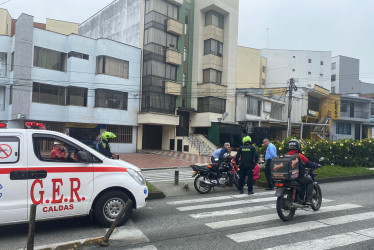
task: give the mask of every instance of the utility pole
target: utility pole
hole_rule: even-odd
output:
[[[291,120],[292,102],[292,94],[293,90],[296,91],[297,91],[297,87],[296,87],[294,78],[290,78],[289,85],[289,89],[288,108],[288,112],[287,129],[287,137],[290,137],[291,135]]]

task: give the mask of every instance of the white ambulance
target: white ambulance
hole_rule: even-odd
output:
[[[93,149],[73,138],[58,132],[36,129],[6,129],[6,124],[0,122],[0,225],[27,222],[29,218],[29,208],[31,204],[37,204],[36,220],[46,220],[74,216],[81,216],[92,214],[100,224],[107,227],[111,225],[128,199],[132,200],[133,206],[119,224],[125,223],[130,216],[133,208],[140,208],[145,206],[148,193],[144,177],[140,169],[131,164],[121,160],[116,160],[107,158]],[[27,127],[36,128],[45,126],[39,123],[26,123]]]

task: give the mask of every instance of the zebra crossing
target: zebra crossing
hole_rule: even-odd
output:
[[[152,182],[150,183],[170,182],[174,182],[175,176],[175,170],[170,170],[164,171],[156,170],[152,171],[144,171],[142,172],[147,181]],[[193,181],[195,177],[192,177],[193,172],[190,168],[186,168],[184,169],[179,169],[179,181],[189,181]]]
[[[221,230],[221,232],[226,232],[225,237],[229,240],[239,244],[255,244],[250,248],[273,249],[301,249],[305,248],[312,249],[328,249],[347,246],[352,244],[370,241],[374,242],[374,211],[367,211],[362,205],[347,203],[338,203],[330,199],[323,199],[322,206],[319,211],[297,209],[294,219],[288,222],[282,222],[278,216],[275,208],[276,198],[273,192],[262,192],[249,196],[245,194],[237,195],[229,195],[213,197],[204,197],[195,199],[166,202],[167,205],[213,230]],[[323,231],[325,233],[315,239],[306,237],[310,231],[318,233]],[[351,224],[352,231],[346,232],[338,231],[346,228],[347,224]],[[301,238],[289,237],[296,234],[302,236]],[[272,242],[281,242],[281,244],[277,244]]]

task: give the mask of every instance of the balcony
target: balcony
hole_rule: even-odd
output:
[[[180,83],[170,81],[166,81],[168,82],[165,82],[165,94],[168,94],[178,96],[180,95],[181,89]]]
[[[209,69],[207,68],[214,69],[219,71],[223,71],[223,59],[220,57],[210,54],[203,56],[203,66],[202,64],[203,69]]]
[[[370,122],[374,122],[374,115],[370,115]]]
[[[203,83],[197,85],[197,96],[198,98],[211,96],[223,99],[227,99],[227,87],[223,85],[219,85],[214,83]]]
[[[224,41],[224,30],[214,25],[207,25],[209,26],[205,26],[203,32],[203,40],[213,39],[223,43]]]
[[[176,20],[172,19],[168,19],[167,22],[166,29],[167,27],[167,32],[175,35],[179,36],[183,34],[183,24],[180,22]]]
[[[343,118],[354,118],[365,119],[369,119],[369,112],[359,111],[349,112],[350,111],[346,112],[340,112],[340,117]]]
[[[180,52],[173,50],[168,49],[166,52],[166,63],[167,63],[179,66],[182,64],[182,54]]]

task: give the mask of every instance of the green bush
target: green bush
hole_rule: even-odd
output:
[[[332,141],[328,140],[305,140],[302,144],[302,153],[310,160],[316,162],[322,157],[324,157],[323,165],[357,166],[374,167],[374,139],[370,139],[356,140],[351,139],[347,140]],[[283,141],[271,141],[276,147],[278,156],[288,152],[287,143],[292,138],[288,138]],[[266,148],[263,144],[258,150],[259,154],[265,155]]]

